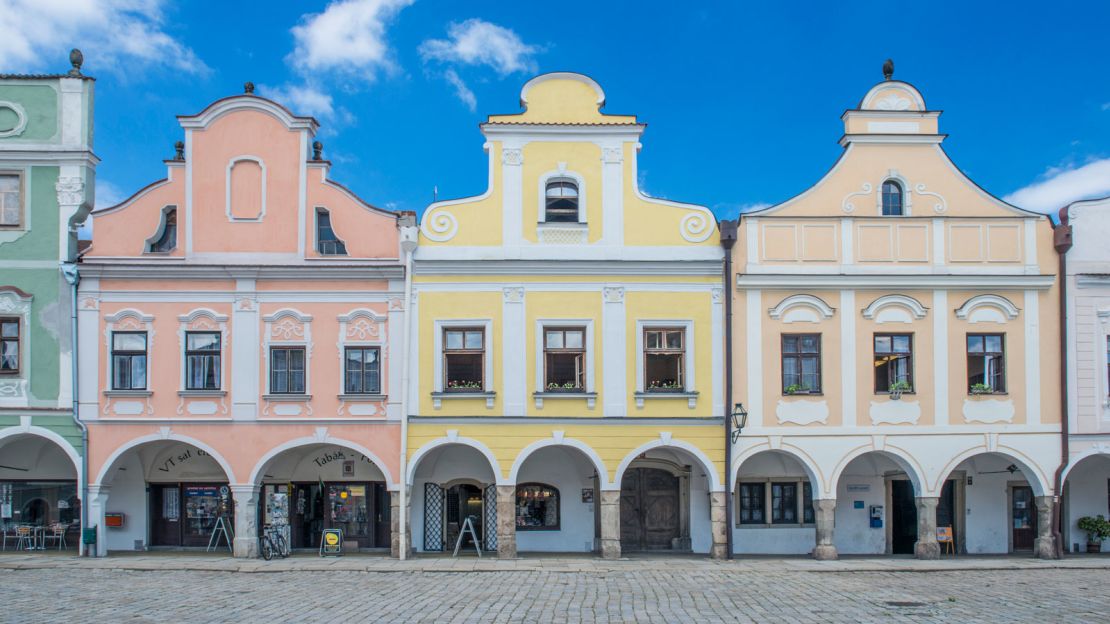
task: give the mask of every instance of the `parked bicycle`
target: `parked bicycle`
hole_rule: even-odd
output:
[[[284,534],[284,526],[265,525],[262,533],[260,536],[260,550],[263,558],[268,561],[276,555],[283,558],[288,557],[290,553],[287,541]]]

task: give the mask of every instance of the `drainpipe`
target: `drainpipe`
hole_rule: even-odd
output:
[[[89,549],[84,543],[83,537],[84,529],[88,527],[88,471],[89,467],[88,452],[88,428],[81,420],[78,413],[79,403],[78,351],[77,314],[78,285],[80,277],[76,262],[68,263],[62,263],[61,271],[64,278],[71,288],[71,371],[72,417],[75,423],[81,431],[82,465],[79,484],[80,492],[80,525],[82,530],[79,545],[79,556],[87,556],[91,553],[95,555],[95,547]]]
[[[400,485],[398,519],[399,544],[398,555],[400,560],[406,560],[408,553],[408,522],[407,456],[409,401],[411,377],[410,372],[411,368],[410,353],[412,317],[412,277],[413,255],[417,242],[416,216],[414,212],[405,211],[400,214],[401,238],[401,247],[404,254],[404,268],[405,274],[404,297],[403,342],[402,352],[404,356],[402,373],[401,422],[401,437],[399,459],[399,475]]]
[[[1069,401],[1067,367],[1068,362],[1067,297],[1068,290],[1066,254],[1072,247],[1072,228],[1068,216],[1068,208],[1064,207],[1059,212],[1060,223],[1053,230],[1055,248],[1058,254],[1058,272],[1060,283],[1059,308],[1060,328],[1060,354],[1061,358],[1060,375],[1061,417],[1061,461],[1054,475],[1055,503],[1053,509],[1053,532],[1057,558],[1061,558],[1065,550],[1063,534],[1061,506],[1062,502],[1063,474],[1070,460],[1070,450],[1069,446],[1070,428]]]
[[[733,559],[733,510],[732,495],[733,491],[732,478],[732,431],[731,412],[733,404],[733,381],[732,298],[732,250],[737,238],[738,221],[727,221],[720,221],[721,245],[724,250],[724,302],[725,370],[724,374],[725,400],[725,462],[726,466],[725,485],[726,489],[725,496],[726,547],[726,559]]]

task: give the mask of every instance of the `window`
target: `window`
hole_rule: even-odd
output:
[[[17,227],[21,226],[22,209],[21,186],[21,177],[17,174],[0,174],[0,227]]]
[[[270,359],[270,393],[275,394],[305,394],[305,347],[271,347]]]
[[[444,346],[443,355],[444,387],[445,391],[464,392],[482,392],[485,387],[484,381],[485,337],[483,328],[452,328],[444,330]]]
[[[344,393],[349,394],[379,394],[381,390],[380,383],[380,364],[379,359],[380,351],[378,347],[346,347],[345,352],[345,372]]]
[[[217,332],[186,332],[186,390],[219,390],[221,383],[221,334]]]
[[[886,180],[882,186],[882,216],[901,216],[904,214],[903,203],[903,191],[902,187],[898,182],[891,180]]]
[[[874,334],[874,343],[875,393],[887,393],[893,391],[913,391],[912,334]]]
[[[1106,340],[1107,369],[1107,382],[1108,394],[1110,394],[1110,336],[1108,336]]]
[[[16,318],[1,318],[0,323],[0,374],[18,374],[20,370],[20,320]]]
[[[1002,334],[967,334],[967,364],[968,386],[970,392],[975,393],[1005,392],[1005,369],[1004,338]]]
[[[171,208],[164,212],[164,222],[161,235],[158,239],[150,244],[149,252],[170,252],[176,248],[177,233],[176,228],[176,208]]]
[[[330,214],[326,209],[321,208],[317,208],[316,213],[317,237],[317,252],[322,255],[347,255],[345,245],[336,235],[331,225]]]
[[[765,483],[739,483],[739,499],[740,507],[739,524],[765,524]]]
[[[815,393],[821,392],[820,352],[821,340],[820,334],[783,334],[782,339],[782,381],[784,394]]]
[[[560,526],[559,503],[559,491],[552,486],[536,483],[528,483],[517,486],[516,501],[516,530],[559,530]]]
[[[585,330],[581,328],[544,328],[544,369],[545,390],[549,392],[568,391],[581,392],[585,390]]]
[[[655,392],[681,392],[685,389],[684,382],[685,332],[684,328],[644,328],[644,356],[645,390]]]
[[[558,179],[547,182],[545,196],[545,222],[579,222],[579,189],[575,182],[564,179]]]
[[[795,525],[815,523],[815,513],[813,507],[812,489],[808,480],[792,479],[788,477],[784,479],[738,483],[738,525]]]
[[[112,332],[112,389],[117,390],[146,390],[147,361],[147,332]]]

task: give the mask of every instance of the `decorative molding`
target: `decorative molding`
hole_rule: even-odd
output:
[[[933,209],[938,215],[947,211],[947,202],[945,198],[938,193],[926,190],[926,185],[923,183],[919,183],[914,187],[914,191],[920,195],[931,196],[937,198],[938,202],[934,204]]]
[[[724,296],[723,288],[718,288],[716,287],[711,289],[711,296],[713,304],[719,304],[723,303],[723,294]]]
[[[896,322],[909,323],[916,319],[922,319],[926,316],[928,309],[915,299],[909,296],[893,294],[880,297],[862,310],[863,317],[870,320],[874,320],[878,323]]]
[[[511,287],[506,287],[502,288],[503,298],[504,303],[521,303],[524,301],[525,289],[521,286],[515,286]]]
[[[602,162],[605,164],[619,164],[623,162],[623,147],[604,147],[602,150]]]
[[[85,199],[84,194],[84,181],[79,177],[59,177],[55,186],[58,203],[63,206],[77,206],[83,203]]]
[[[917,424],[921,414],[920,402],[903,398],[899,400],[877,401],[871,401],[869,413],[872,425],[887,424]]]
[[[818,322],[822,319],[828,319],[834,317],[835,309],[818,297],[806,294],[799,294],[786,297],[775,306],[767,310],[771,319],[780,320],[786,323],[801,322]]]
[[[625,291],[624,287],[616,286],[607,286],[603,288],[603,297],[605,303],[623,303]]]
[[[523,158],[522,149],[518,148],[503,148],[502,153],[502,162],[504,165],[515,166],[520,166],[523,162]]]
[[[842,210],[846,213],[853,213],[855,210],[855,204],[849,200],[856,196],[864,196],[870,194],[874,187],[869,183],[864,182],[862,185],[860,191],[850,192],[842,199]]]
[[[909,111],[912,104],[910,100],[893,93],[875,102],[875,110],[898,111]]]
[[[259,222],[263,220],[266,214],[267,202],[267,167],[261,158],[251,155],[240,155],[231,158],[226,168],[225,195],[225,212],[229,222]],[[237,217],[233,215],[232,206],[232,173],[236,165],[242,162],[255,162],[261,169],[261,203],[258,215],[254,217]]]
[[[9,101],[0,101],[0,109],[7,109],[12,111],[16,115],[17,119],[15,125],[9,128],[4,129],[0,129],[0,138],[6,138],[20,136],[25,131],[28,120],[26,112],[22,105],[18,103]]]
[[[715,221],[711,213],[699,211],[685,215],[680,222],[680,233],[687,242],[694,243],[698,243],[703,242],[712,236],[715,226]]]
[[[458,221],[454,215],[442,208],[436,208],[428,216],[427,214],[420,228],[425,237],[434,242],[446,242],[452,239],[458,233]]]
[[[809,425],[815,423],[827,424],[829,414],[828,403],[824,400],[813,401],[805,400],[796,400],[792,401],[778,400],[776,408],[776,415],[779,424],[790,423],[800,425]]]
[[[996,399],[968,398],[963,401],[962,413],[967,422],[996,423],[1001,422],[1012,423],[1015,413],[1015,408],[1012,400],[1006,399],[1000,400]]]
[[[1016,319],[1019,314],[1020,309],[1005,297],[989,294],[975,296],[969,299],[959,308],[955,310],[956,318],[972,323],[988,322],[1004,323],[1008,320]]]

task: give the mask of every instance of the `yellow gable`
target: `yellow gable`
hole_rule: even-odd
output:
[[[600,86],[587,76],[566,72],[544,74],[534,78],[524,85],[521,92],[521,105],[526,109],[523,113],[508,115],[490,115],[487,123],[499,124],[636,124],[635,116],[602,114],[599,109],[605,104],[605,96]]]

